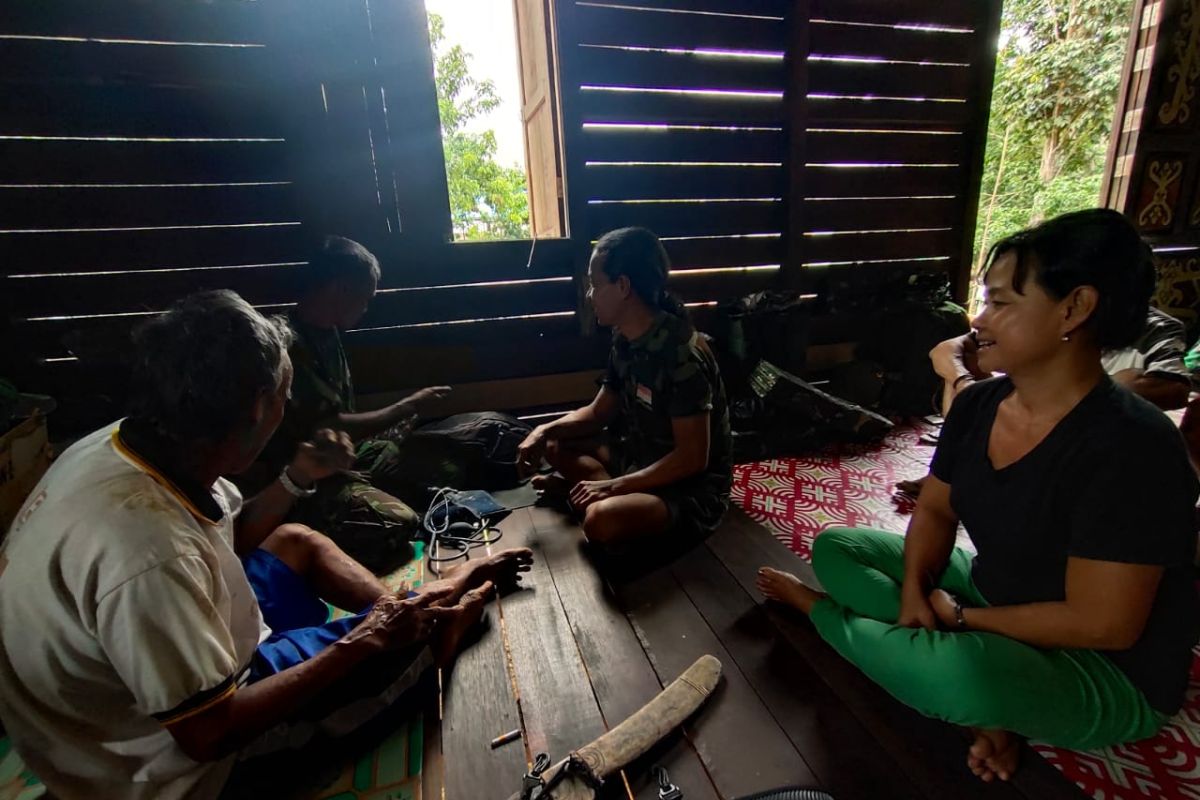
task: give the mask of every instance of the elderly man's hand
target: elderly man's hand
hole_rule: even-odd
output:
[[[349,468],[354,464],[355,454],[353,442],[347,433],[328,429],[321,429],[309,441],[301,444],[289,468],[289,473],[296,482],[302,485],[307,485]]]
[[[433,633],[440,618],[452,616],[457,613],[457,609],[433,606],[419,597],[412,599],[401,599],[395,595],[388,595],[379,599],[361,622],[343,640],[349,643],[357,643],[379,652],[394,650],[428,640]]]

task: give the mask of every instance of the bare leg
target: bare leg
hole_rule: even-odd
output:
[[[648,494],[638,493],[611,497],[594,503],[587,507],[584,514],[583,529],[588,540],[603,545],[611,545],[660,534],[666,531],[670,523],[670,516],[666,505],[661,498]]]
[[[806,615],[810,614],[815,603],[827,596],[805,585],[794,575],[767,567],[759,569],[757,585],[765,597],[801,611]]]
[[[561,480],[556,474],[536,476],[532,482],[535,488],[556,495],[564,495],[580,481],[605,480],[611,478],[606,465],[611,461],[607,448],[588,440],[575,441],[551,441],[547,447],[545,457],[548,463],[561,475]]]
[[[369,606],[382,596],[389,593],[386,587],[368,570],[341,550],[331,539],[304,525],[290,523],[278,527],[260,546],[278,558],[296,573],[307,580],[321,598],[338,607],[351,611],[359,611]]]
[[[449,619],[441,621],[430,645],[435,663],[440,667],[448,666],[452,662],[462,646],[466,638],[476,627],[482,618],[484,608],[494,591],[492,582],[485,582],[463,594],[453,609],[458,612]]]

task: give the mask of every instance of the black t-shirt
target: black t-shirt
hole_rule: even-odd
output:
[[[1064,601],[1067,557],[1163,566],[1166,570],[1143,635],[1131,649],[1103,653],[1143,692],[1154,708],[1172,715],[1182,704],[1191,661],[1191,649],[1200,634],[1200,605],[1193,580],[1192,564],[1196,548],[1194,513],[1199,486],[1178,430],[1160,410],[1105,377],[1032,451],[1004,469],[993,469],[986,450],[999,403],[1014,390],[1009,378],[994,378],[970,387],[957,397],[944,426],[930,471],[951,486],[951,503],[979,552],[973,563],[973,582],[992,606]]]

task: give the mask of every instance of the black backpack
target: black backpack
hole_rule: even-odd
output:
[[[368,466],[372,483],[402,500],[415,509],[424,509],[432,496],[432,490],[445,487],[462,490],[475,489],[494,491],[516,487],[520,482],[517,469],[517,447],[533,429],[530,425],[512,416],[497,412],[474,412],[457,415],[419,427],[396,445],[396,451]]]

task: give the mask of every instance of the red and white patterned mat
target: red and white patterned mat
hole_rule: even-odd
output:
[[[904,533],[912,510],[911,502],[894,498],[894,482],[924,476],[934,448],[919,441],[921,434],[933,428],[925,423],[907,426],[898,426],[882,444],[870,446],[834,446],[812,456],[776,459],[737,466],[732,491],[735,502],[805,560],[810,560],[813,539],[824,529],[841,526],[874,528]],[[1094,800],[1128,800],[1152,798],[1200,800],[1200,655],[1198,651],[1184,708],[1156,737],[1132,744],[1079,752],[1034,743],[1034,748]],[[959,543],[972,549],[961,531]]]

